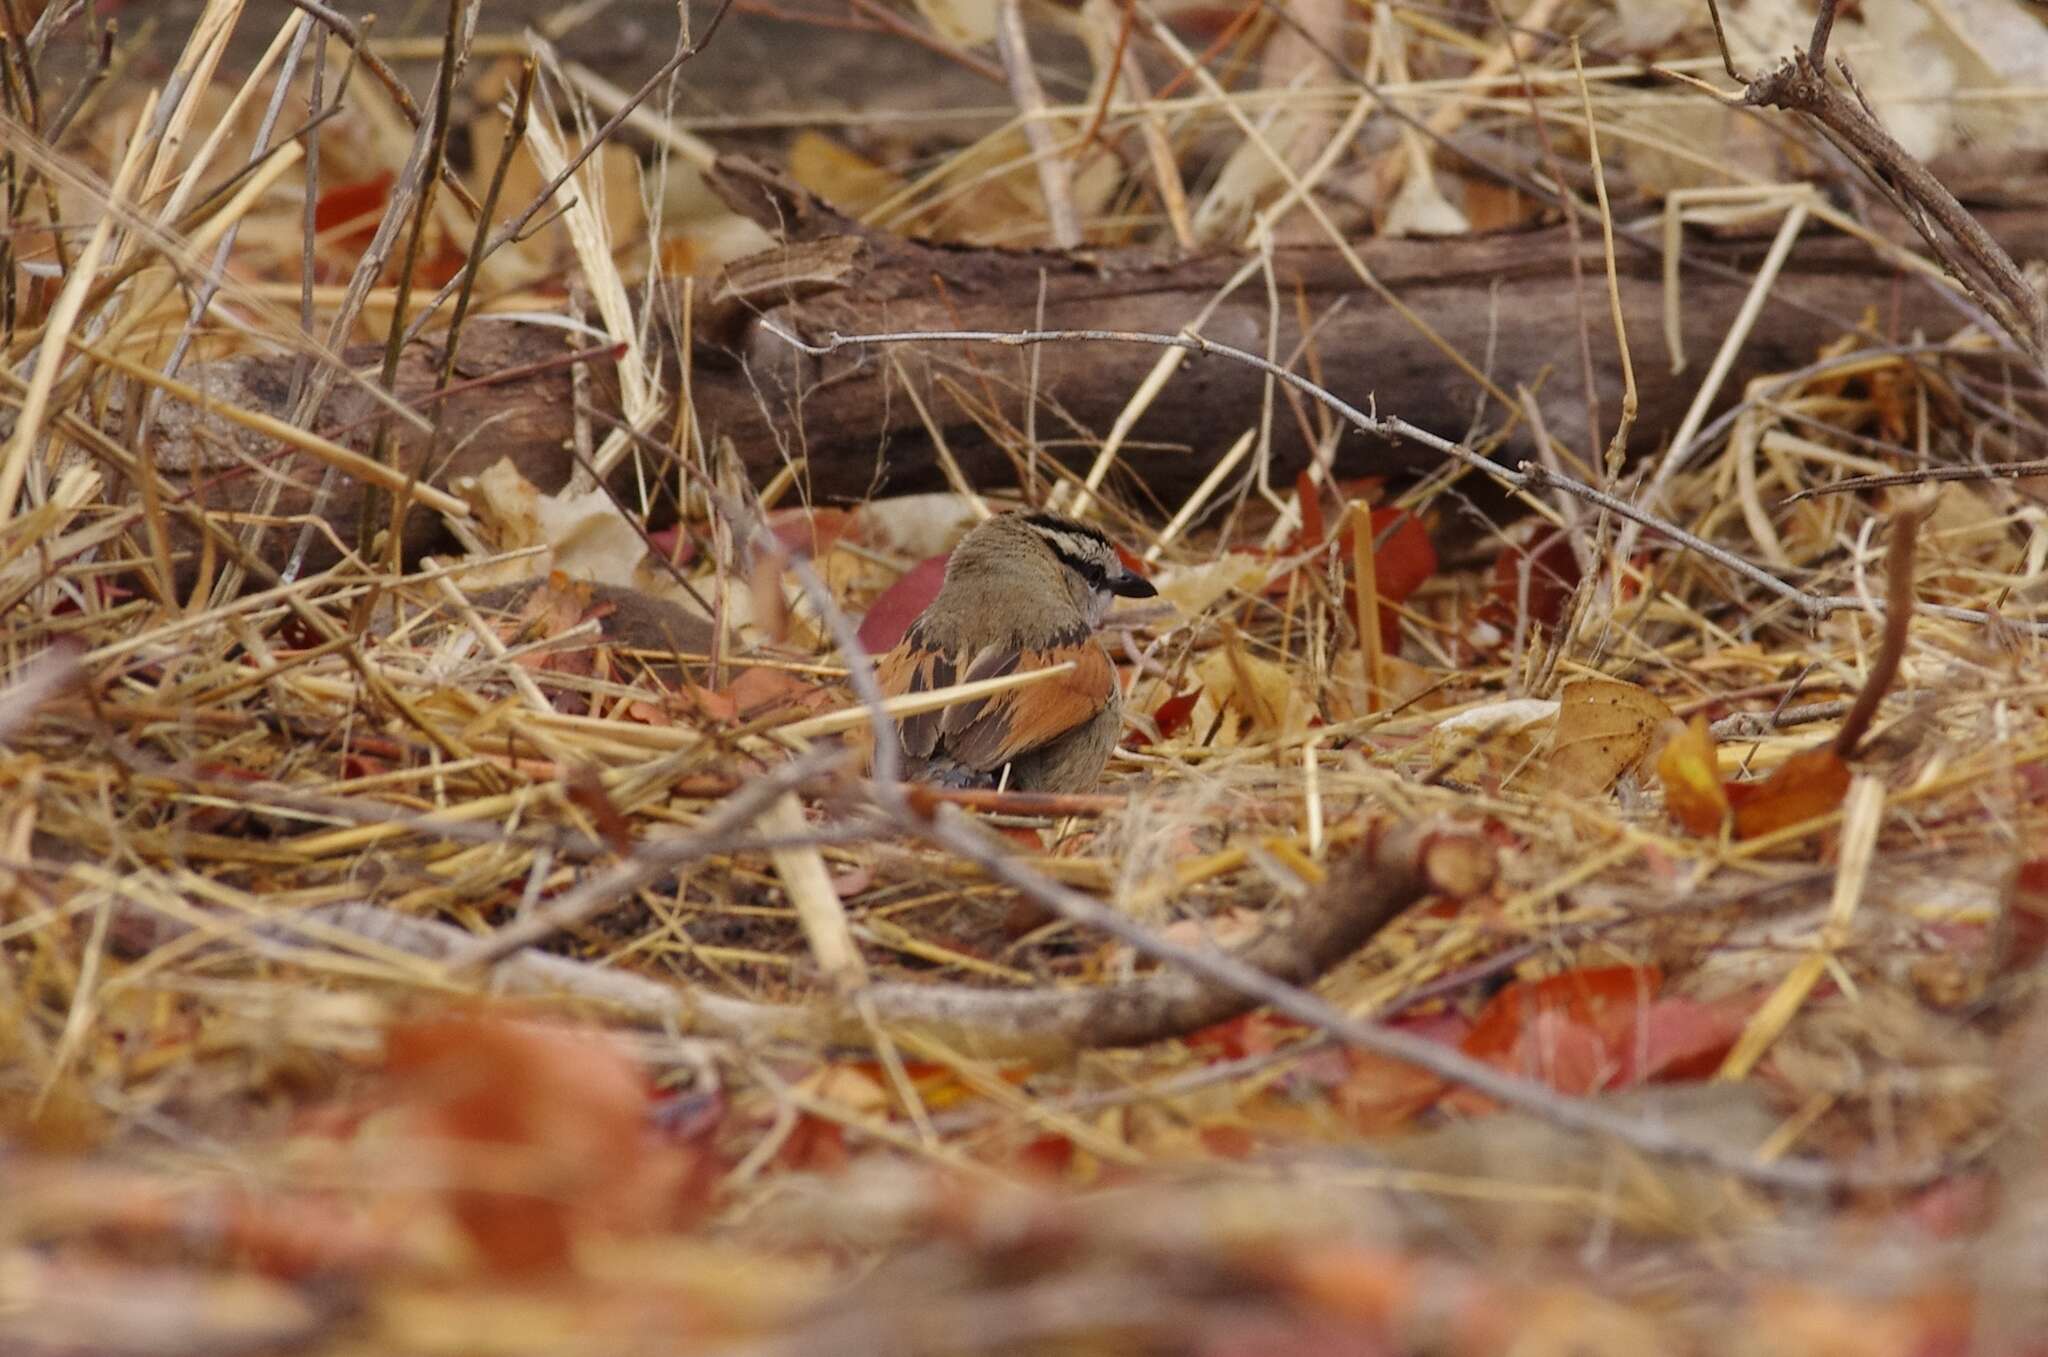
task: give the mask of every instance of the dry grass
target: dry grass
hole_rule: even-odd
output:
[[[1098,796],[975,811],[1009,836],[1010,877],[868,801],[834,741],[863,721],[818,598],[748,551],[755,511],[651,359],[634,290],[664,253],[709,267],[753,241],[725,217],[647,218],[691,197],[693,139],[665,143],[650,169],[614,145],[578,169],[562,219],[474,268],[479,310],[562,314],[624,342],[623,430],[591,421],[581,450],[603,472],[667,449],[702,551],[663,592],[706,600],[731,628],[694,654],[602,644],[588,597],[558,583],[524,605],[472,606],[460,587],[570,560],[555,523],[421,485],[308,424],[322,388],[378,382],[335,355],[403,324],[444,335],[448,311],[388,281],[410,233],[457,290],[518,74],[489,72],[465,192],[397,187],[376,237],[304,247],[315,260],[370,259],[301,288],[304,109],[315,78],[297,12],[241,85],[216,66],[232,5],[210,4],[163,96],[106,81],[57,147],[10,117],[1,187],[42,227],[14,235],[0,557],[9,686],[1,695],[0,1331],[17,1352],[494,1352],[1109,1349],[1226,1350],[1384,1333],[1405,1349],[1497,1351],[1515,1337],[1611,1350],[1732,1351],[1767,1327],[1785,1351],[1898,1350],[1927,1335],[2020,1332],[2040,1282],[1983,1264],[1985,1201],[2010,1205],[2000,1258],[2039,1257],[2040,1146],[2006,1134],[2004,1109],[2040,1101],[2028,847],[2044,824],[2043,523],[2030,480],[1945,485],[1912,562],[1916,598],[1994,620],[1922,613],[1842,807],[1744,841],[1681,830],[1647,757],[1585,789],[1560,785],[1553,708],[1569,682],[1603,676],[1721,721],[1855,696],[1880,647],[1885,526],[1910,489],[1789,497],[1913,465],[2016,461],[2040,445],[2040,378],[1992,332],[1843,346],[1683,431],[1690,456],[1621,475],[1598,448],[1547,447],[1553,469],[1609,489],[1812,595],[1863,602],[1821,617],[1573,497],[1524,491],[1516,511],[1567,529],[1586,572],[1555,629],[1494,598],[1475,470],[1454,464],[1387,501],[1437,526],[1447,559],[1398,609],[1400,638],[1379,660],[1361,551],[1300,539],[1304,517],[1337,526],[1359,489],[1316,475],[1311,505],[1260,471],[1291,410],[1275,400],[1234,450],[1243,468],[1153,515],[1120,498],[1116,435],[1050,498],[1095,512],[1151,564],[1169,604],[1127,614],[1113,637],[1140,731]],[[1383,98],[1441,137],[1474,126],[1555,166],[1597,134],[1640,191],[1762,183],[1759,162],[1694,151],[1712,60],[1585,61],[1534,34],[1506,44],[1397,8],[1364,44],[1381,89],[1193,72],[1157,97],[1048,103],[875,194],[867,218],[976,240],[1045,232],[1044,196],[1065,194],[1098,245],[1181,234],[1269,249],[1282,233],[1345,243],[1329,204],[1429,175],[1424,133],[1386,123]],[[1376,825],[1438,821],[1478,830],[1501,859],[1492,888],[1403,917],[1316,986],[1330,1006],[1421,1031],[1477,1009],[1491,984],[1601,966],[1654,967],[1665,995],[1741,1017],[1713,1083],[1651,1085],[1611,1100],[1615,1118],[1750,1162],[1916,1181],[1914,1190],[1785,1193],[1482,1103],[1306,1024],[1260,1019],[1128,1050],[1038,1049],[975,1016],[918,1014],[912,994],[1094,989],[1149,973],[1149,961],[1061,918],[1043,881],[1080,889],[1165,940],[1236,945],[1305,900]],[[473,556],[394,563],[388,499],[324,571],[283,564],[327,525],[195,509],[158,470],[148,429],[179,420],[208,361],[266,346],[306,360],[288,403],[213,413],[449,515]],[[384,1073],[385,1040],[502,990],[521,1016],[606,1032],[663,1093],[658,1146],[605,1142],[603,1063],[462,1028],[410,1072]],[[312,190],[400,168],[427,139],[361,70]],[[812,561],[839,606],[856,615],[929,548],[887,505]],[[549,64],[496,213],[508,221],[593,127],[556,114],[589,86]],[[468,1078],[521,1087],[478,1115],[538,1124],[488,1128],[466,1155],[439,1154],[408,1118]],[[1759,720],[1719,748],[1727,775],[1759,776],[1832,735],[1841,705],[1802,725]],[[490,1241],[557,1228],[568,1213],[574,1263],[533,1282]],[[1272,51],[1259,21],[1222,42],[1220,71]],[[1096,116],[1147,152],[1124,165],[1083,135]],[[1069,22],[1114,51],[1117,16],[1085,6]],[[617,535],[619,510],[596,495],[568,523]],[[479,1226],[493,1191],[550,1205]],[[1190,58],[1183,33],[1139,17],[1134,33]],[[1162,735],[1161,702],[1199,691],[1193,710]],[[319,78],[331,98],[347,49],[333,43]],[[254,132],[279,88],[275,152]],[[1178,182],[1202,151],[1215,177]]]

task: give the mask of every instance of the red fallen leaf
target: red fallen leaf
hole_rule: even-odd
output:
[[[1635,1008],[1655,998],[1662,985],[1661,971],[1654,967],[1608,966],[1575,969],[1533,981],[1517,981],[1505,987],[1487,1004],[1460,1045],[1467,1054],[1492,1061],[1512,1051],[1529,1019],[1542,1012],[1561,1012],[1590,1026],[1618,1007]]]
[[[435,288],[441,287],[457,276],[467,263],[468,252],[452,240],[444,237],[432,255],[420,260],[414,269],[414,285]]]
[[[1748,993],[1708,1002],[1672,997],[1655,1000],[1641,1015],[1640,1024],[1618,1034],[1626,1058],[1620,1082],[1630,1084],[1657,1080],[1680,1081],[1702,1079],[1714,1073],[1743,1031],[1756,1006],[1756,997]]]
[[[1825,746],[1791,755],[1767,777],[1757,782],[1725,784],[1725,792],[1734,812],[1735,838],[1742,839],[1756,837],[1824,815],[1840,806],[1850,785],[1851,772],[1830,746]]]
[[[1074,1162],[1075,1147],[1065,1135],[1047,1134],[1035,1138],[1021,1146],[1012,1158],[1011,1166],[1023,1176],[1057,1179],[1066,1175]]]
[[[846,1148],[841,1123],[803,1111],[775,1156],[776,1165],[792,1171],[836,1176],[850,1164],[851,1156]]]
[[[1563,530],[1532,523],[1522,530],[1523,541],[1505,544],[1493,562],[1487,596],[1479,611],[1479,619],[1511,633],[1526,601],[1528,620],[1552,628],[1561,620],[1563,609],[1580,580],[1579,560]],[[1526,571],[1527,583],[1525,595],[1523,578]]]
[[[1395,603],[1404,602],[1437,570],[1438,558],[1426,528],[1413,512],[1396,508],[1379,508],[1372,511],[1370,520],[1375,542],[1374,567],[1376,590],[1380,599]],[[1346,560],[1350,560],[1353,549],[1353,526],[1349,524],[1339,533],[1339,542]]]
[[[1201,696],[1201,689],[1197,687],[1184,694],[1177,694],[1162,701],[1151,714],[1161,740],[1171,739],[1186,727]],[[1149,744],[1150,739],[1141,735],[1133,735],[1133,742],[1140,745]]]
[[[874,601],[862,621],[857,635],[861,645],[870,655],[879,655],[893,649],[902,639],[909,627],[937,595],[944,580],[945,569],[950,552],[925,559],[909,569]]]
[[[2005,967],[2008,973],[2030,969],[2048,950],[2048,909],[2044,909],[2039,901],[2019,900],[2009,912],[2009,934]]]
[[[650,1097],[638,1071],[612,1043],[588,1034],[476,1012],[458,1012],[399,1024],[387,1036],[386,1068],[423,1151],[443,1156],[427,1180],[443,1182],[439,1196],[493,1271],[525,1274],[567,1266],[577,1234],[593,1227],[625,1232],[650,1230],[676,1214],[674,1191],[690,1174],[691,1156],[661,1150],[649,1126]]]
[[[1713,1072],[1739,1036],[1755,1005],[1754,995],[1738,994],[1710,1002],[1656,996],[1662,979],[1657,969],[1616,966],[1584,969],[1507,987],[1489,1004],[1462,1045],[1466,1053],[1574,1096],[1651,1081],[1700,1078]],[[1452,1098],[1461,1106],[1484,1107],[1487,1101],[1461,1093]]]
[[[1577,969],[1531,982],[1515,982],[1498,993],[1482,1012],[1461,1045],[1466,1054],[1524,1076],[1540,1079],[1562,1092],[1584,1094],[1609,1085],[1627,1057],[1615,1049],[1607,1036],[1632,1034],[1633,1018],[1652,1003],[1662,982],[1658,969],[1613,966]]]
[[[341,773],[344,781],[377,776],[390,771],[391,765],[388,761],[358,752],[350,752],[343,755],[341,761]]]
[[[1043,854],[1046,850],[1046,842],[1042,831],[1028,826],[1009,825],[996,827],[997,833],[1010,841],[1017,847],[1029,854]]]
[[[652,549],[660,555],[678,565],[686,565],[692,562],[697,554],[696,539],[680,524],[647,534]]]
[[[1304,1024],[1259,1010],[1252,1011],[1188,1034],[1186,1042],[1189,1046],[1207,1052],[1214,1052],[1219,1059],[1234,1060],[1248,1056],[1268,1054],[1297,1039],[1308,1030]]]
[[[389,168],[367,179],[336,185],[322,192],[316,202],[314,213],[315,231],[323,236],[339,227],[361,222],[344,233],[329,238],[335,248],[355,256],[367,248],[374,236],[379,217],[388,203],[395,175]]]
[[[1383,645],[1392,650],[1398,643],[1398,617],[1393,607],[1405,601],[1438,568],[1438,558],[1426,528],[1412,511],[1390,507],[1372,509],[1370,518],[1375,544],[1374,559],[1375,591],[1381,602],[1380,617]],[[1329,539],[1323,506],[1305,471],[1297,475],[1296,492],[1302,507],[1303,522],[1287,550],[1290,555],[1328,544],[1339,553],[1347,578],[1352,572],[1355,559],[1353,522],[1348,513],[1333,542]],[[1265,590],[1270,595],[1284,595],[1291,586],[1291,571],[1270,581]],[[1346,588],[1345,607],[1355,615],[1356,603],[1354,586]]]
[[[1379,618],[1382,646],[1391,651],[1399,646],[1398,606],[1437,570],[1438,558],[1426,529],[1410,511],[1391,508],[1373,509],[1370,520],[1376,546],[1373,554],[1375,594],[1380,601]],[[1354,559],[1354,528],[1349,522],[1339,534],[1339,549],[1347,567]],[[1356,607],[1355,586],[1346,590],[1345,606],[1355,617]]]
[[[777,707],[797,707],[809,710],[820,710],[837,701],[829,691],[788,671],[764,666],[749,666],[739,672],[725,688],[725,695],[734,704],[739,720],[752,720]]]
[[[608,847],[621,855],[631,852],[635,842],[633,824],[618,808],[596,770],[588,765],[578,765],[565,778],[565,800],[584,811]]]
[[[1337,1057],[1334,1070],[1329,1070],[1313,1055],[1296,1067],[1299,1073],[1326,1086],[1333,1106],[1356,1131],[1370,1136],[1398,1131],[1436,1103],[1451,1087],[1444,1079],[1409,1064],[1349,1047],[1331,1053]],[[1441,1013],[1397,1018],[1392,1025],[1399,1030],[1455,1048],[1470,1031],[1470,1019],[1450,1010]]]
[[[825,554],[856,524],[854,515],[845,510],[835,508],[797,509],[774,510],[767,518],[769,530],[784,550],[794,556],[813,558]]]
[[[1352,1129],[1367,1136],[1388,1134],[1403,1129],[1440,1100],[1451,1086],[1442,1078],[1402,1062],[1362,1053],[1355,1062],[1354,1076],[1331,1091],[1332,1104]]]
[[[1296,493],[1302,517],[1302,521],[1292,549],[1297,552],[1321,545],[1327,538],[1327,531],[1319,487],[1304,468],[1296,476]]]
[[[1241,1160],[1249,1157],[1257,1147],[1254,1135],[1247,1128],[1224,1125],[1211,1125],[1200,1128],[1197,1135],[1204,1148],[1212,1155],[1220,1159]]]
[[[719,725],[737,724],[739,718],[739,710],[735,698],[729,693],[718,691],[694,684],[685,684],[675,691],[674,703],[682,713],[690,717]]]

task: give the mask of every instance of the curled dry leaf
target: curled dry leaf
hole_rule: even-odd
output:
[[[1697,836],[1717,834],[1729,815],[1729,800],[1719,774],[1714,741],[1703,715],[1697,715],[1672,734],[1657,757],[1656,769],[1665,794],[1667,810],[1678,823]]]
[[[815,196],[850,216],[861,217],[905,188],[901,177],[823,132],[807,128],[798,133],[789,147],[787,170],[792,179]]]
[[[1256,593],[1264,588],[1271,565],[1264,557],[1247,552],[1228,552],[1213,560],[1190,565],[1174,565],[1160,568],[1152,578],[1161,598],[1172,604],[1184,617],[1195,617],[1234,591]]]
[[[1315,705],[1303,687],[1301,676],[1288,667],[1248,654],[1235,637],[1197,664],[1193,670],[1203,689],[1194,711],[1194,727],[1203,733],[1216,724],[1218,746],[1233,746],[1249,731],[1262,736],[1285,736],[1304,730],[1316,713]]]
[[[1606,792],[1620,776],[1638,767],[1652,750],[1657,735],[1674,716],[1663,700],[1634,684],[1608,679],[1582,679],[1564,685],[1552,734],[1550,758],[1531,765],[1532,778],[1565,795],[1589,796]]]
[[[1431,759],[1444,775],[1466,782],[1505,775],[1527,762],[1537,750],[1549,724],[1554,723],[1561,705],[1555,700],[1526,698],[1487,703],[1455,714],[1434,726],[1430,733]]]
[[[1751,782],[1724,782],[1720,777],[1715,743],[1703,715],[1698,715],[1671,737],[1658,756],[1656,765],[1669,813],[1686,829],[1697,835],[1714,835],[1731,819],[1735,839],[1756,838],[1827,814],[1840,806],[1850,784],[1850,770],[1830,746],[1803,751],[1788,758],[1765,778]]]
[[[1849,768],[1831,747],[1824,746],[1794,754],[1760,782],[1727,784],[1726,791],[1734,813],[1736,839],[1754,838],[1828,814],[1840,806],[1852,781]]]

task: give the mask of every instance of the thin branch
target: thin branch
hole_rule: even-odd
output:
[[[464,948],[449,960],[457,970],[488,966],[611,909],[679,865],[723,851],[784,793],[822,774],[842,756],[836,751],[813,751],[744,783],[693,831],[642,841],[624,860],[531,913]]]
[[[528,205],[492,234],[481,250],[471,253],[481,261],[509,243],[514,242],[556,194],[654,92],[682,66],[706,48],[718,32],[735,0],[721,0],[701,36],[679,48],[595,130],[586,143],[569,156],[559,172],[540,188]],[[448,280],[424,306],[406,331],[407,343],[416,337],[460,284],[459,277]]]
[[[820,344],[805,340],[765,319],[761,328],[808,355],[823,356],[858,346],[942,342],[985,343],[1016,347],[1052,342],[1107,342],[1172,347],[1246,364],[1324,405],[1360,431],[1385,437],[1403,437],[1449,457],[1511,490],[1525,494],[1547,488],[1556,488],[1654,531],[1671,542],[1712,561],[1789,602],[1816,620],[1843,611],[1876,611],[1867,600],[1851,596],[1823,595],[1796,587],[1759,566],[1621,498],[1529,462],[1510,470],[1472,450],[1399,418],[1362,411],[1306,377],[1255,353],[1197,335],[1111,330],[937,331],[831,334]],[[1918,612],[1986,626],[1996,621],[2038,635],[2048,635],[2048,622],[2018,622],[1987,611],[1932,604],[1917,604]]]

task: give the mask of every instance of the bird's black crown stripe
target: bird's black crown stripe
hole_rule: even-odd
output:
[[[1109,539],[1096,527],[1046,512],[1030,512],[1022,516],[1025,524],[1050,532],[1066,533],[1073,536],[1090,538],[1107,546],[1111,545]]]

